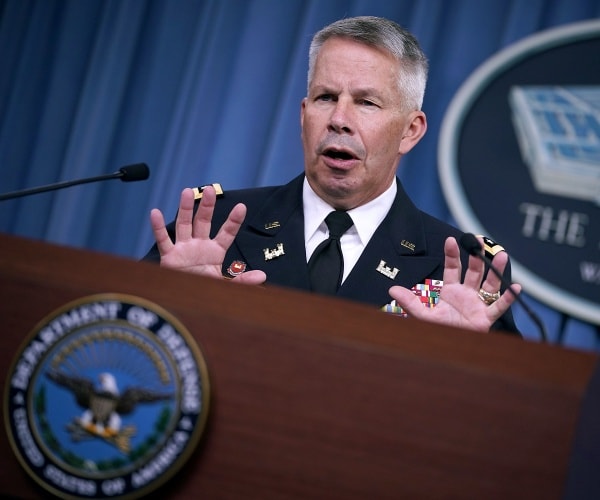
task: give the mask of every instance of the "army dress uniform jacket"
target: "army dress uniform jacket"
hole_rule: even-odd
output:
[[[310,285],[304,238],[303,189],[304,173],[285,185],[235,190],[219,195],[215,206],[210,237],[215,235],[234,206],[241,201],[247,208],[246,218],[223,263],[223,273],[226,277],[244,265],[246,270],[261,269],[267,274],[267,283],[309,291]],[[389,288],[394,285],[410,288],[426,279],[442,280],[444,265],[444,242],[449,235],[459,239],[462,232],[418,209],[412,202],[397,179],[397,194],[391,209],[373,235],[356,264],[337,292],[338,297],[369,304],[379,308],[390,302]],[[518,333],[510,310],[493,325],[496,330]],[[143,259],[158,262],[161,258],[155,244]],[[175,240],[175,225],[172,221],[167,227],[170,237]],[[385,274],[378,270],[382,266],[398,272]],[[468,255],[463,251],[463,270],[467,267]],[[510,269],[508,265],[504,276],[510,278]]]

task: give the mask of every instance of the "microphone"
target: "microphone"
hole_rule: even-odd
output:
[[[55,190],[77,185],[94,182],[118,178],[125,182],[133,182],[148,179],[150,174],[149,167],[143,162],[124,166],[114,173],[76,180],[56,183],[38,187],[6,193],[0,195],[0,201],[21,197],[33,194]]]
[[[480,243],[476,236],[471,233],[464,233],[459,240],[459,244],[468,254],[476,257],[483,261],[488,269],[492,271],[500,280],[501,282],[523,308],[532,321],[535,323],[539,330],[542,341],[547,343],[547,333],[544,325],[541,320],[529,307],[524,301],[519,294],[512,289],[512,284],[506,280],[496,267],[492,264],[491,260],[482,253],[482,248]]]

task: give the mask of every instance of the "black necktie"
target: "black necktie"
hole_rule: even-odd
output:
[[[343,274],[343,257],[340,242],[341,237],[353,224],[351,217],[344,211],[334,211],[329,213],[325,220],[329,230],[329,237],[318,246],[313,253],[308,263],[311,285],[311,289],[315,292],[334,295],[337,291],[341,282]]]

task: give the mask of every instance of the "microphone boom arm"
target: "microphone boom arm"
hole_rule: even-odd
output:
[[[102,181],[111,179],[120,178],[125,182],[148,179],[149,173],[148,166],[142,163],[130,165],[123,167],[116,172],[88,178],[62,182],[56,183],[23,190],[15,191],[3,194],[0,194],[0,201],[51,191],[82,184]]]

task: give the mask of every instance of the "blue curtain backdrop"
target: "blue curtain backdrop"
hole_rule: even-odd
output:
[[[308,46],[313,33],[336,18],[367,14],[389,17],[416,33],[431,61],[431,75],[424,106],[430,126],[426,137],[403,161],[398,174],[418,206],[438,217],[452,222],[439,185],[436,156],[439,130],[444,113],[457,89],[482,62],[508,45],[541,30],[600,16],[600,0],[0,0],[0,193],[115,171],[122,165],[145,161],[152,169],[148,182],[127,184],[116,181],[81,186],[1,203],[0,232],[139,259],[153,242],[147,215],[154,206],[173,217],[182,187],[220,181],[225,189],[285,183],[303,169],[299,127],[300,100],[305,96]],[[574,320],[526,297],[548,326],[552,340],[573,347],[600,351],[597,327]],[[517,322],[526,336],[534,340],[538,332],[516,306]]]

